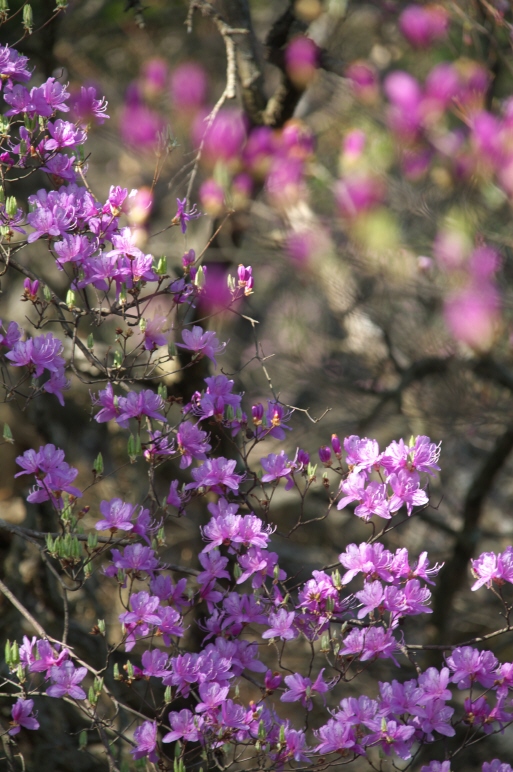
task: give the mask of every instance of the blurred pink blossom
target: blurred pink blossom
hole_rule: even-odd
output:
[[[425,6],[415,5],[406,6],[399,19],[399,27],[402,33],[411,45],[417,48],[427,48],[437,40],[444,38],[447,32],[448,24],[448,18],[446,10],[440,5],[436,4],[430,4]]]
[[[193,111],[198,109],[204,104],[207,90],[207,79],[205,71],[200,65],[192,62],[181,63],[172,73],[170,81],[170,94],[173,107],[177,110]]]

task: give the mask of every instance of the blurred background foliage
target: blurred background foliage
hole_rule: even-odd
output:
[[[146,192],[150,206],[130,215],[143,250],[167,257],[169,271],[180,275],[182,253],[192,248],[199,253],[223,222],[204,259],[213,288],[241,263],[253,266],[256,290],[239,311],[255,321],[220,311],[223,290],[213,290],[210,327],[231,344],[219,364],[245,394],[245,408],[272,397],[262,358],[279,400],[296,410],[285,443],[267,440],[261,454],[305,447],[312,455],[335,434],[376,437],[382,444],[421,433],[442,444],[440,479],[430,484],[431,507],[389,535],[388,548],[428,549],[432,562],[445,562],[428,625],[410,620],[419,642],[462,641],[502,624],[491,593],[469,593],[469,558],[487,549],[502,549],[511,542],[513,417],[511,197],[508,179],[499,177],[495,162],[471,137],[466,147],[442,145],[468,124],[469,104],[435,112],[421,140],[390,127],[390,101],[382,86],[392,71],[406,71],[423,83],[435,65],[449,61],[464,75],[478,62],[486,85],[471,92],[480,109],[498,115],[513,92],[510,9],[507,3],[464,0],[440,3],[449,18],[449,32],[431,47],[413,47],[399,29],[398,18],[407,3],[303,0],[291,4],[298,30],[316,42],[328,67],[296,74],[293,120],[271,127],[257,148],[255,120],[243,115],[244,91],[240,84],[221,110],[231,128],[220,130],[193,170],[205,119],[227,86],[226,46],[212,17],[193,12],[187,32],[188,2],[149,0],[144,4],[94,0],[71,1],[66,12],[47,25],[49,5],[42,0],[33,4],[35,34],[21,38],[19,15],[2,27],[2,40],[30,56],[42,80],[52,74],[73,88],[92,83],[108,97],[111,120],[91,131],[88,182],[98,199],[105,199],[112,183]],[[75,378],[63,411],[47,396],[29,407],[30,428],[12,404],[0,405],[0,418],[15,428],[15,447],[2,446],[2,519],[39,530],[49,527],[50,511],[25,504],[25,477],[13,482],[16,455],[43,442],[54,442],[80,470],[84,486],[90,481],[92,461],[100,450],[106,460],[106,478],[90,492],[84,527],[95,523],[99,500],[117,495],[141,504],[148,488],[143,460],[126,467],[124,434],[115,426],[91,423],[89,392],[96,376],[83,364],[83,383]],[[369,528],[346,511],[298,529],[290,541],[283,536],[297,521],[298,500],[278,490],[273,502],[274,542],[284,568],[304,581],[312,569],[333,563],[348,543],[368,538]],[[37,547],[0,530],[4,574],[20,583],[22,601],[58,632],[62,613],[58,585]],[[94,753],[71,757],[81,720],[70,711],[64,726],[60,709],[47,699],[38,709],[43,731],[25,740],[32,770],[100,769],[102,763]],[[75,596],[70,643],[101,663],[102,643],[88,633],[98,617],[105,617],[111,641],[117,636],[118,603],[99,574]],[[484,244],[494,247],[498,263],[493,269],[494,303],[480,315],[471,304],[458,311],[467,324],[451,326],[446,299],[468,285],[468,255]],[[249,3],[266,99],[277,93],[283,70],[265,61],[266,37],[290,6],[287,1]],[[169,526],[167,562],[198,568],[199,530],[207,515],[198,508]],[[24,323],[20,284],[5,276],[2,286],[2,317]],[[178,199],[187,196],[206,215],[190,224],[186,237],[170,226]],[[32,243],[22,256],[56,287],[63,286],[63,276],[45,258],[44,246]],[[347,187],[352,179],[368,181],[366,204],[356,211],[346,209]],[[0,596],[4,637],[20,637],[19,617]],[[188,398],[197,385],[192,376],[168,376],[169,393]],[[306,503],[306,519],[319,517],[327,509],[325,492],[321,485]],[[116,325],[106,322],[97,333],[108,355]],[[490,646],[504,658],[513,659],[513,648],[507,635]],[[181,471],[165,465],[157,483],[163,491]],[[389,677],[382,662],[368,670],[368,689],[377,675]],[[479,747],[459,768],[480,769]],[[278,147],[284,148],[288,166],[271,169]],[[511,751],[509,732],[493,741]],[[237,2],[213,4],[229,16]],[[368,81],[354,74],[355,63],[370,73]],[[58,723],[61,746],[55,747],[54,730]]]

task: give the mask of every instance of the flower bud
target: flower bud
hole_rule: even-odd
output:
[[[319,457],[321,462],[326,466],[332,466],[331,453],[331,449],[327,446],[323,446],[319,448]]]

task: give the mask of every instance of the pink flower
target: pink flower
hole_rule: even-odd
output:
[[[216,364],[215,354],[222,353],[226,347],[226,343],[219,343],[217,337],[213,331],[204,332],[200,326],[193,326],[192,330],[183,329],[182,336],[184,344],[176,343],[178,347],[192,351],[201,356],[205,355],[209,358]]]
[[[47,690],[48,695],[56,698],[65,696],[69,696],[75,699],[81,700],[86,699],[86,693],[79,685],[87,675],[87,669],[84,667],[76,668],[70,660],[66,660],[59,666],[52,667],[51,672],[51,679],[53,683]]]
[[[139,759],[147,756],[152,763],[158,763],[158,757],[156,752],[157,736],[157,726],[156,722],[146,721],[137,728],[134,733],[134,739],[136,743],[136,747],[130,751],[134,759]]]
[[[19,698],[11,710],[12,719],[11,723],[11,727],[8,732],[9,736],[14,736],[20,732],[21,727],[33,730],[39,729],[39,723],[35,717],[31,715],[34,705],[34,701],[30,699],[26,700]]]
[[[412,46],[419,48],[427,48],[435,41],[445,37],[448,25],[448,18],[446,10],[440,5],[433,4],[424,6],[416,5],[409,5],[402,13],[399,20],[399,26],[402,33]]]
[[[292,626],[295,615],[294,611],[288,612],[285,608],[281,608],[274,612],[269,613],[269,623],[271,627],[262,634],[262,639],[279,638],[282,640],[290,640],[296,638],[299,633]]]

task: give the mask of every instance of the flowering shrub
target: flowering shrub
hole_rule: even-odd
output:
[[[13,533],[35,543],[63,587],[65,625],[60,638],[51,636],[2,579],[0,589],[37,635],[5,643],[2,700],[9,701],[12,721],[3,731],[8,749],[27,733],[39,731],[46,697],[72,704],[86,725],[76,745],[84,748],[95,731],[112,769],[157,767],[181,772],[189,768],[321,769],[365,761],[373,768],[414,768],[426,772],[449,772],[463,750],[513,724],[513,665],[486,648],[488,640],[510,631],[513,547],[472,559],[473,591],[491,591],[501,602],[505,625],[491,634],[454,644],[420,644],[410,618],[430,614],[431,593],[441,566],[431,565],[426,550],[415,556],[402,546],[389,550],[388,535],[430,507],[429,480],[440,471],[441,446],[425,434],[380,445],[376,439],[352,435],[340,440],[336,434],[318,450],[318,462],[302,447],[293,456],[279,446],[293,429],[293,411],[276,398],[250,406],[225,372],[209,376],[185,404],[179,404],[161,380],[164,366],[183,372],[206,358],[216,367],[229,343],[190,318],[211,291],[210,273],[192,249],[183,254],[181,276],[170,276],[166,260],[143,252],[124,218],[136,193],[112,184],[107,200],[99,201],[86,183],[85,145],[92,123],[108,120],[106,101],[89,86],[73,99],[56,77],[34,87],[28,59],[7,45],[0,50],[3,101],[1,255],[5,270],[22,275],[27,325],[4,319],[0,329],[0,356],[6,400],[29,405],[47,393],[64,408],[72,376],[85,379],[75,362],[78,352],[95,374],[90,399],[92,421],[112,426],[127,442],[126,462],[146,464],[149,494],[140,504],[132,491],[100,501],[94,526],[85,533],[81,522],[90,510],[89,495],[105,474],[103,455],[96,457],[91,481],[80,486],[63,450],[48,442],[18,455],[16,476],[28,479],[27,503],[49,506],[59,531],[42,534],[17,526]],[[498,118],[484,108],[487,75],[475,66],[462,73],[450,65],[437,64],[422,85],[406,72],[392,71],[381,85],[357,63],[350,72],[356,94],[370,87],[382,97],[398,163],[407,177],[420,175],[436,151],[446,160],[451,173],[467,179],[481,173],[508,192],[510,102]],[[312,137],[291,124],[278,136],[263,126],[247,128],[238,117],[219,109],[203,137],[207,162],[242,160],[226,184],[242,190],[241,175],[264,179],[268,197],[286,209],[300,200],[313,150]],[[282,488],[302,506],[307,496],[324,495],[325,516],[347,509],[369,527],[369,539],[347,545],[335,565],[314,570],[306,580],[287,574],[274,547],[273,501]],[[489,346],[500,306],[496,275],[500,265],[496,250],[481,243],[472,248],[447,229],[435,235],[435,255],[443,269],[464,283],[446,297],[446,321],[454,336],[477,350]],[[68,595],[90,585],[99,576],[117,590],[122,608],[115,642],[108,641],[106,661],[98,668],[70,646]],[[345,166],[332,194],[350,238],[360,239],[362,218],[376,214],[386,199],[386,186],[370,167],[351,170],[351,160],[365,152],[366,136],[357,133],[344,142]],[[162,554],[172,519],[186,517],[202,502],[210,515],[201,529],[200,571],[167,565]],[[450,18],[441,6],[407,7],[398,28],[420,50],[447,36]],[[323,60],[320,49],[300,36],[284,52],[285,70],[296,88],[307,88]],[[241,265],[229,279],[225,307],[236,313],[259,283],[250,266]],[[44,245],[47,263],[66,278],[62,294],[17,255],[36,241]],[[171,223],[183,236],[201,213],[187,198],[178,199]],[[193,112],[204,97],[199,73],[190,94],[176,73],[172,89]],[[155,483],[156,469],[175,460],[186,477],[169,479],[164,498]],[[49,184],[20,201],[19,178],[44,173]],[[119,326],[106,351],[99,343],[96,329],[113,321]],[[482,772],[509,772],[511,766],[496,759],[483,763]],[[452,113],[466,118],[457,129],[439,129]],[[437,663],[420,666],[415,658],[422,651],[434,651]],[[384,661],[397,671],[397,679],[377,680]],[[349,697],[348,684],[368,682],[377,673],[372,690],[362,687]],[[152,68],[145,75],[159,89],[163,68]],[[106,638],[105,621],[98,619],[93,633]],[[139,93],[127,106],[144,114]],[[4,427],[4,442],[16,440],[17,430]],[[199,634],[197,647],[186,645],[192,628]],[[146,311],[157,297],[167,306]],[[124,724],[118,716],[128,714],[135,724]],[[144,143],[131,131],[126,141]]]

